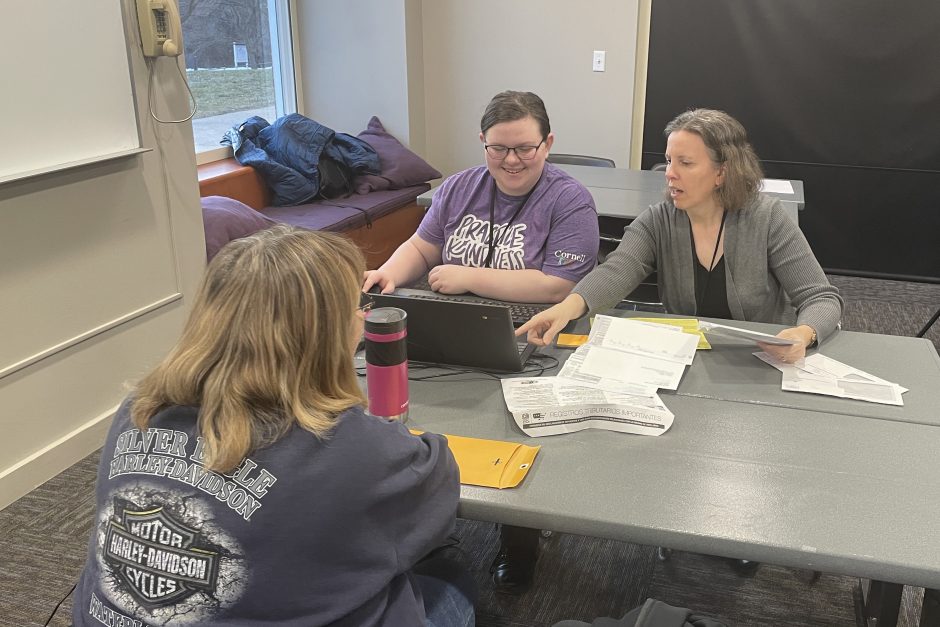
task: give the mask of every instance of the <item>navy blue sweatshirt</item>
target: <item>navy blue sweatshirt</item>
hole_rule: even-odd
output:
[[[254,452],[226,476],[208,471],[201,465],[203,450],[195,430],[198,408],[176,406],[156,414],[143,434],[131,424],[126,401],[115,418],[102,453],[97,483],[97,514],[89,546],[88,558],[74,597],[73,620],[76,627],[171,625],[279,626],[286,627],[385,625],[425,625],[423,602],[408,571],[427,553],[442,544],[454,527],[459,490],[458,469],[442,435],[413,436],[399,423],[368,416],[358,407],[343,413],[329,437],[322,441],[297,426],[270,447]]]

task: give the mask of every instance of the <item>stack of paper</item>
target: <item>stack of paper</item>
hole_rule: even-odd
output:
[[[700,328],[700,321],[695,318],[638,318],[631,318],[631,320],[636,321],[653,323],[661,325],[676,326],[682,329],[683,332],[693,334],[699,338],[697,350],[706,350],[711,349],[711,346]]]
[[[673,415],[657,395],[657,389],[676,389],[686,366],[692,363],[699,340],[696,334],[685,333],[681,327],[600,315],[595,317],[588,341],[571,355],[557,376],[521,379],[504,379],[502,383],[505,400],[517,423],[527,434],[534,436],[551,435],[589,428],[598,428],[638,434],[659,435],[671,427]]]
[[[782,372],[782,390],[821,394],[870,402],[903,406],[902,394],[908,390],[897,384],[880,378],[818,353],[806,357],[800,362],[796,364],[782,362],[766,352],[756,352],[754,355]]]
[[[653,397],[659,388],[675,390],[687,365],[692,363],[698,341],[696,336],[682,332],[682,328],[607,316],[597,315],[587,343],[576,350],[565,363],[558,376],[572,384],[584,385],[608,391]]]

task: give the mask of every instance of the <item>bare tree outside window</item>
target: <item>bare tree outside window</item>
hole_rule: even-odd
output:
[[[273,11],[276,0],[178,0],[183,31],[187,79],[196,99],[198,110],[193,122],[197,153],[217,148],[225,131],[255,114],[270,121],[287,112],[278,110],[276,93],[278,64],[276,57],[279,34],[271,32],[271,25],[277,23]]]

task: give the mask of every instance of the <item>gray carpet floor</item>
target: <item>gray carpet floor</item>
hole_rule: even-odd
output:
[[[677,552],[664,562],[657,561],[653,547],[556,533],[541,540],[541,552],[532,589],[519,595],[494,593],[487,570],[497,548],[498,534],[493,524],[460,520],[457,533],[470,558],[480,586],[477,624],[483,627],[541,627],[565,618],[589,620],[597,616],[619,616],[649,597],[690,608],[735,626],[812,626],[855,627],[859,579],[822,573],[818,579],[808,572],[764,564],[751,576],[740,576],[721,558]],[[93,514],[94,485],[98,456],[96,452],[0,512],[0,626],[42,626],[56,604],[66,595],[82,567]],[[940,285],[832,276],[847,301],[843,329],[899,335],[915,335],[940,305]],[[922,589],[905,588],[900,625],[907,627],[917,626]],[[68,626],[72,601],[67,599],[50,625]],[[940,321],[926,335],[940,351]]]

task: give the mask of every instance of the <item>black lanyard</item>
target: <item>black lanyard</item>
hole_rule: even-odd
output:
[[[720,226],[715,246],[704,285],[702,290],[695,289],[695,293],[696,315],[701,308],[702,302],[707,292],[711,276],[724,228],[727,211],[723,210]],[[695,273],[695,266],[698,262],[696,248],[690,220],[690,239],[693,258],[693,277]]]
[[[490,268],[492,259],[496,246],[500,242],[495,239],[495,202],[498,189],[494,178],[489,209],[489,219],[490,225],[489,232],[488,253],[484,263],[484,267]],[[517,208],[507,223],[503,232],[500,236],[501,241],[509,229],[527,203],[541,179],[541,175],[539,180],[526,195],[523,201]]]

